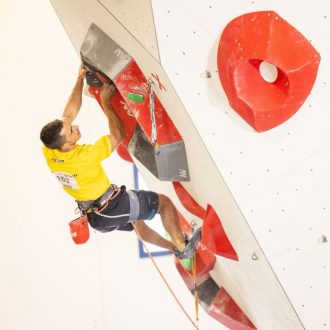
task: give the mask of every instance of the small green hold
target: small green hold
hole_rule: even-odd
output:
[[[128,94],[127,92],[127,98],[131,101],[135,102],[139,102],[140,103],[144,101],[144,97],[143,95],[129,92]]]
[[[187,270],[192,270],[192,258],[188,258],[190,259],[181,259],[180,262],[183,267]]]

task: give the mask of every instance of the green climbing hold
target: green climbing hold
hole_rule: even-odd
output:
[[[127,92],[127,98],[131,101],[135,102],[139,102],[140,103],[144,101],[144,97],[143,95],[129,92],[128,94]]]
[[[192,270],[192,258],[188,258],[190,259],[181,259],[179,260],[182,266],[187,270]]]

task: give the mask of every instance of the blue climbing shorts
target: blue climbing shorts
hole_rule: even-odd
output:
[[[92,212],[88,213],[88,220],[91,227],[100,232],[109,232],[114,230],[131,231],[133,230],[132,222],[139,220],[151,220],[158,211],[159,205],[159,195],[156,193],[151,191],[137,190],[126,190],[125,186],[120,187],[120,193],[113,199],[109,201],[108,205],[100,210],[94,209]]]

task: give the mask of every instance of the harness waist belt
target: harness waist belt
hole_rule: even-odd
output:
[[[107,191],[105,193],[95,200],[81,201],[76,201],[80,210],[82,211],[86,211],[90,209],[91,208],[101,208],[107,201],[109,197],[113,194],[114,190],[115,190],[113,186],[111,185]]]

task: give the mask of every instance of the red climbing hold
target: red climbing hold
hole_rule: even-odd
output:
[[[188,211],[201,219],[203,219],[205,215],[205,210],[197,203],[183,186],[180,182],[174,182],[172,183],[176,193],[182,204]]]
[[[150,119],[150,106],[149,108],[150,100],[150,89],[147,80],[135,61],[133,59],[118,76],[114,79],[114,83],[132,112],[141,127],[147,136],[150,142],[152,142],[152,123]],[[157,142],[160,144],[167,144],[175,142],[182,141],[182,138],[163,106],[159,100],[156,94],[154,94],[154,104],[157,127]],[[128,96],[131,94],[140,97],[140,101],[134,101]]]
[[[238,257],[225,232],[220,219],[211,205],[208,204],[205,218],[203,222],[202,236],[201,242],[212,252],[220,256],[234,260],[238,262]]]
[[[301,106],[309,94],[315,81],[320,60],[320,56],[307,39],[298,31],[276,13],[272,11],[264,11],[245,14],[234,19],[225,27],[220,40],[217,57],[219,74],[222,85],[232,108],[245,120],[258,131],[264,131],[275,127],[290,118]],[[276,67],[277,71],[277,76],[273,82],[266,81],[260,73],[260,65],[265,61]]]
[[[208,312],[210,316],[211,316],[226,326],[230,329],[237,330],[249,330],[256,329],[252,323],[227,292],[224,288],[220,288],[217,295],[213,300],[209,308]]]
[[[196,285],[198,286],[209,278],[210,276],[209,272],[213,269],[216,259],[215,255],[203,247],[204,246],[199,245],[196,249],[196,279],[195,277]],[[176,259],[176,267],[190,291],[194,289],[194,279],[192,270],[184,268],[179,259]]]

